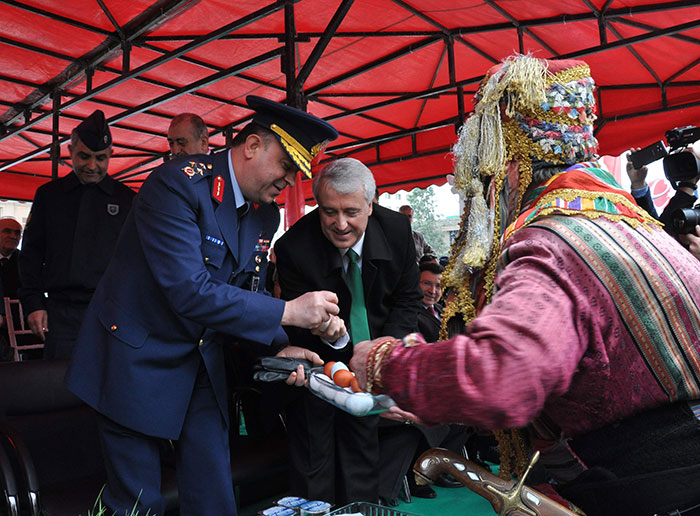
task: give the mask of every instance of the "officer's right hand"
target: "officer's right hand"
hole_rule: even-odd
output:
[[[295,326],[308,329],[318,327],[330,318],[330,315],[337,315],[339,311],[338,304],[338,299],[335,293],[328,291],[316,291],[304,294],[293,300],[286,302],[282,319],[281,324],[286,325]]]
[[[30,313],[27,318],[28,324],[33,334],[40,338],[42,342],[45,341],[45,334],[48,330],[48,316],[46,310],[37,310]]]

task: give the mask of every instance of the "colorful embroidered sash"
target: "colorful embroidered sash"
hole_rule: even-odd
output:
[[[515,232],[539,217],[553,213],[582,214],[590,219],[602,216],[614,221],[625,221],[634,227],[640,224],[661,225],[637,204],[633,197],[621,188],[612,175],[597,162],[588,162],[575,165],[563,172],[555,175],[534,190],[529,199],[525,199],[522,211],[516,219],[506,230],[502,238],[502,244]]]
[[[692,336],[700,335],[700,312],[681,279],[662,254],[642,231],[626,231],[618,225],[605,220],[557,215],[536,220],[529,226],[544,228],[557,234],[580,256],[600,280],[611,296],[619,313],[647,364],[659,384],[671,401],[700,399],[700,352]]]

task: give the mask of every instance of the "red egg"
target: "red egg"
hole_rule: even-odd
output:
[[[353,378],[350,384],[350,388],[351,388],[353,392],[363,392],[361,388],[360,388],[356,377],[353,377]]]
[[[324,366],[324,374],[329,378],[331,378],[332,377],[331,372],[331,370],[333,366],[335,363],[334,361],[328,361]]]
[[[335,375],[333,376],[333,380],[335,384],[341,387],[349,387],[352,381],[355,377],[350,371],[343,369],[336,371]]]

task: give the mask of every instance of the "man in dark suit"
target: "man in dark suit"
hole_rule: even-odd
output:
[[[372,203],[375,190],[375,181],[369,169],[355,159],[345,157],[327,165],[314,180],[313,191],[319,207],[298,221],[275,245],[282,299],[294,299],[306,292],[322,289],[337,293],[340,312],[338,318],[330,318],[324,339],[303,330],[292,328],[288,331],[291,343],[315,351],[326,361],[347,361],[351,358],[353,345],[361,340],[387,335],[401,337],[415,330],[421,295],[418,285],[418,271],[409,221],[405,216]],[[287,408],[287,424],[293,470],[292,491],[301,496],[330,501],[338,505],[356,501],[375,501],[379,498],[377,416],[353,417],[305,391]],[[351,267],[360,267],[362,292],[353,300],[351,293]],[[348,323],[349,334],[344,332],[343,322]],[[354,310],[360,301],[365,310]],[[358,313],[364,313],[364,322],[359,318]]]
[[[423,336],[427,342],[437,342],[441,326],[442,306],[439,302],[442,295],[441,278],[444,268],[440,265],[434,262],[424,262],[419,265],[420,275],[420,287],[423,293],[423,308],[418,315],[418,330]]]
[[[17,248],[21,238],[22,226],[18,221],[10,217],[0,218],[0,306],[0,314],[4,313],[3,296],[12,299],[17,299],[17,294],[19,282],[18,258],[19,252]],[[0,321],[0,361],[8,361],[13,359],[13,353],[10,346],[7,326],[4,321]],[[16,324],[20,323],[15,314]]]
[[[19,252],[17,248],[22,234],[22,226],[18,221],[10,217],[5,217],[0,219],[0,279],[3,287],[4,295],[13,299],[17,299],[17,294],[19,283],[18,258]]]
[[[72,131],[69,147],[73,171],[60,179],[45,184],[37,190],[25,230],[20,263],[21,285],[19,295],[31,331],[44,342],[44,359],[70,358],[88,304],[99,281],[107,266],[128,213],[135,193],[126,185],[107,174],[112,151],[112,136],[103,112],[97,109]]]
[[[172,120],[169,126],[167,139],[170,150],[171,158],[191,155],[196,154],[208,154],[209,150],[209,140],[207,127],[203,120],[200,116],[193,113],[181,113]]]
[[[280,324],[316,328],[338,311],[336,296],[329,292],[313,292],[287,303],[258,291],[264,283],[269,243],[279,224],[279,211],[273,200],[288,184],[293,185],[298,169],[310,176],[310,163],[323,142],[338,136],[333,127],[310,114],[258,97],[248,96],[248,105],[256,111],[252,121],[235,137],[231,150],[211,156],[200,154],[171,160],[154,170],[142,186],[113,257],[90,304],[66,378],[68,388],[100,413],[99,428],[106,458],[108,482],[102,498],[110,509],[121,515],[136,504],[140,514],[164,514],[165,503],[160,493],[159,439],[175,439],[180,515],[236,515],[229,454],[227,392],[222,334],[273,347],[287,342]],[[321,361],[306,350],[284,348],[280,355]],[[304,372],[296,370],[287,381],[299,384]]]

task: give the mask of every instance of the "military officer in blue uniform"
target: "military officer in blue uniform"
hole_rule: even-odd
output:
[[[20,282],[19,296],[30,330],[44,342],[44,359],[70,358],[85,311],[99,281],[107,266],[132,203],[135,192],[107,174],[112,148],[112,137],[103,112],[97,109],[72,131],[69,148],[73,169],[68,175],[44,185],[37,190],[25,229],[22,250],[19,258]]]
[[[288,185],[292,185],[298,169],[310,177],[310,163],[326,141],[338,137],[334,128],[322,120],[301,111],[259,97],[249,96],[246,101],[255,112],[253,119],[235,138],[230,150],[210,156],[199,154],[173,159],[154,170],[140,189],[113,257],[89,307],[66,378],[67,387],[100,413],[99,425],[109,478],[102,500],[120,515],[136,503],[140,514],[164,513],[164,501],[160,494],[159,438],[175,440],[181,515],[236,515],[229,454],[227,394],[222,342],[216,335],[226,334],[244,340],[271,345],[287,342],[280,325],[291,325],[318,331],[338,311],[336,295],[330,292],[311,292],[288,302],[257,292],[264,283],[265,263],[271,239],[279,224],[279,211],[273,200]],[[279,354],[321,361],[316,354],[287,346]],[[291,374],[288,383],[303,384],[303,370]]]

